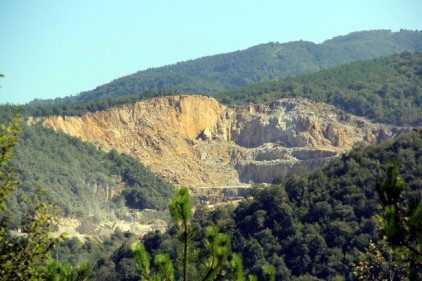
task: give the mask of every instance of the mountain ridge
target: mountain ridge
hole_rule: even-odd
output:
[[[376,30],[355,32],[342,36],[338,36],[318,44],[306,41],[296,41],[279,44],[272,42],[251,47],[244,50],[209,56],[169,65],[145,70],[113,80],[90,91],[83,92],[76,96],[53,100],[54,103],[74,103],[89,102],[99,98],[120,97],[140,93],[150,89],[161,90],[166,89],[187,93],[214,94],[218,92],[254,83],[279,79],[285,77],[308,73],[358,60],[363,60],[408,51],[422,51],[422,32],[405,30],[394,32],[387,30]]]

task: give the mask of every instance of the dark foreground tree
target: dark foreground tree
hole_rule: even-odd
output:
[[[54,221],[53,217],[47,212],[48,206],[42,203],[35,208],[35,212],[33,216],[23,228],[21,233],[14,233],[8,226],[8,219],[5,215],[6,200],[14,189],[18,184],[13,175],[13,171],[7,165],[13,154],[13,148],[17,145],[20,128],[20,121],[16,116],[9,126],[2,125],[0,132],[0,276],[6,280],[42,280],[45,274],[41,268],[50,257],[50,250],[56,240],[48,238],[48,232]]]
[[[91,267],[88,263],[83,264],[79,264],[74,267],[70,266],[68,263],[51,260],[45,268],[46,280],[51,281],[85,281],[89,280],[88,277],[91,271]]]
[[[408,276],[410,280],[422,280],[422,198],[421,191],[411,193],[406,190],[404,181],[399,177],[397,164],[388,162],[386,178],[381,182],[376,185],[376,189],[379,196],[382,210],[381,222],[381,226],[385,239],[392,247],[395,252],[408,267]]]

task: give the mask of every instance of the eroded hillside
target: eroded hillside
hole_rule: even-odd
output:
[[[372,123],[365,119],[353,116],[328,105],[315,103],[300,99],[283,99],[264,104],[243,106],[228,108],[211,98],[203,96],[178,96],[159,98],[111,109],[105,112],[90,113],[80,117],[55,116],[47,118],[42,121],[44,125],[77,137],[107,151],[113,149],[134,156],[158,175],[176,184],[199,187],[204,186],[233,186],[250,182],[271,182],[276,175],[285,175],[299,167],[314,168],[325,164],[331,159],[348,150],[357,142],[374,143],[388,139],[400,133],[402,129]]]

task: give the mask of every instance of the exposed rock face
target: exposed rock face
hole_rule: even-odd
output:
[[[154,99],[101,112],[87,114],[82,117],[49,117],[44,120],[43,124],[92,143],[106,151],[113,149],[136,157],[154,172],[173,183],[191,186],[233,186],[249,182],[271,182],[275,176],[287,174],[298,167],[313,168],[326,164],[329,160],[350,149],[357,142],[373,143],[382,141],[398,134],[401,130],[389,126],[372,123],[365,119],[356,117],[329,106],[300,99],[284,99],[264,104],[241,106],[234,108],[228,108],[220,104],[214,99],[202,96],[177,96]]]

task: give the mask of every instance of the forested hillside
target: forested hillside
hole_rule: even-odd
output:
[[[395,140],[379,145],[367,147],[358,147],[323,169],[318,169],[311,173],[297,173],[269,188],[258,188],[254,191],[253,198],[242,201],[234,210],[231,206],[217,208],[211,212],[201,208],[197,209],[194,220],[199,232],[195,237],[198,247],[204,244],[200,229],[210,225],[216,225],[224,232],[232,234],[232,251],[242,254],[245,268],[251,273],[258,275],[263,264],[272,264],[276,269],[276,280],[356,280],[357,264],[361,261],[369,262],[369,274],[380,274],[381,278],[388,278],[392,269],[397,277],[406,277],[408,270],[397,256],[389,254],[388,248],[380,237],[378,220],[374,216],[379,213],[379,204],[375,184],[385,178],[385,166],[388,161],[397,161],[399,168],[399,173],[406,183],[405,195],[409,197],[418,193],[422,187],[422,131],[414,131]],[[129,248],[130,243],[125,243],[107,260],[102,259],[97,265],[93,274],[97,280],[138,280],[140,274],[133,269],[134,255]],[[168,253],[172,258],[176,258],[175,242],[178,240],[174,228],[166,233],[151,233],[144,238],[144,244],[149,251],[154,254],[162,252]]]
[[[16,179],[20,182],[20,186],[8,202],[7,213],[11,218],[11,227],[18,227],[25,213],[32,211],[32,199],[39,197],[40,200],[56,205],[63,216],[83,218],[89,215],[94,215],[96,220],[124,218],[127,207],[141,209],[148,208],[161,210],[166,208],[167,202],[173,191],[173,187],[153,174],[138,161],[128,155],[120,154],[113,150],[108,153],[102,151],[90,144],[83,142],[79,139],[62,133],[58,133],[41,125],[29,126],[22,123],[22,132],[15,156],[10,165],[16,172]],[[1,123],[7,123],[14,108],[10,106],[2,106],[0,110],[1,114]]]
[[[214,94],[221,91],[263,81],[274,80],[290,76],[313,72],[323,69],[359,60],[364,60],[399,53],[406,51],[415,52],[422,51],[422,32],[403,30],[399,32],[393,32],[385,30],[355,32],[345,36],[339,36],[320,44],[304,41],[300,41],[285,43],[268,43],[252,47],[245,50],[205,57],[175,64],[141,71],[115,80],[90,91],[84,92],[76,96],[41,102],[58,103],[71,103],[90,102],[100,98],[119,97],[136,94],[141,94],[148,90],[172,90],[187,93]]]
[[[401,125],[421,126],[422,122],[422,92],[422,53],[403,53],[399,55],[394,55],[361,62],[356,62],[306,75],[269,82],[264,82],[228,91],[220,92],[214,96],[221,102],[230,105],[249,103],[260,103],[286,97],[303,97],[315,101],[331,104],[349,113],[369,118],[379,122]],[[116,106],[135,102],[147,98],[177,94],[177,92],[165,91],[151,91],[146,92],[147,96],[141,94],[112,99],[101,99],[88,103],[55,105],[51,104],[26,105],[23,110],[27,116],[72,115],[82,115],[87,112],[103,111]]]
[[[46,128],[34,121],[37,117],[56,115],[63,121],[69,116],[99,111],[149,98],[184,93],[200,93],[213,96],[227,105],[259,103],[287,97],[300,97],[333,105],[345,111],[338,114],[340,123],[352,118],[348,113],[399,126],[422,127],[422,32],[404,30],[394,33],[386,30],[358,32],[337,37],[319,44],[303,41],[284,43],[268,43],[240,51],[208,57],[143,71],[118,79],[77,96],[47,101],[36,101],[23,106],[0,105],[0,124],[7,124],[16,110],[22,115],[21,135],[12,160],[5,169],[12,169],[20,185],[10,198],[1,218],[9,217],[9,229],[17,230],[29,214],[34,213],[37,201],[55,205],[63,217],[89,218],[95,222],[106,219],[125,218],[128,208],[165,210],[174,187],[157,176],[132,156],[118,153],[115,149],[105,152],[77,138]],[[246,272],[258,275],[264,263],[276,267],[276,280],[354,280],[357,262],[364,260],[370,263],[377,257],[382,262],[370,265],[386,277],[393,264],[397,274],[406,274],[406,268],[396,256],[388,254],[388,247],[380,237],[379,220],[375,217],[380,211],[375,185],[386,176],[386,163],[396,161],[406,185],[405,196],[419,195],[422,187],[422,131],[415,128],[412,132],[382,144],[366,147],[362,144],[332,162],[328,166],[310,172],[300,171],[287,177],[277,176],[271,186],[255,186],[250,197],[246,198],[237,205],[220,206],[211,211],[200,205],[196,210],[193,229],[198,231],[191,236],[199,248],[205,246],[203,230],[206,226],[215,225],[222,231],[231,235],[231,249],[242,255]],[[131,244],[140,239],[131,233],[118,230],[108,238],[88,239],[85,244],[75,238],[67,240],[55,249],[61,260],[74,264],[87,260],[93,267],[91,277],[95,280],[140,280]],[[177,231],[172,227],[167,233],[153,232],[142,238],[150,254],[165,252],[172,258],[177,259]],[[199,143],[219,153],[221,148],[209,145],[213,136],[205,136],[208,126],[201,126],[202,133],[182,139],[189,144]],[[135,122],[133,135],[138,139],[142,136],[139,130],[148,135],[147,145],[159,150],[147,130]],[[152,114],[160,123],[147,124],[152,131],[167,130],[161,119],[165,115],[161,112]],[[219,161],[219,167],[223,167],[223,157],[210,154],[191,154],[204,162],[206,157]],[[177,105],[178,113],[194,111],[197,106],[182,107],[180,103],[168,102]],[[181,146],[172,144],[164,135],[159,135],[172,152]],[[286,143],[272,141],[269,145],[282,150]],[[126,110],[127,116],[135,116],[134,111]],[[251,131],[247,134],[253,139],[257,131]],[[157,101],[153,108],[164,109]],[[308,117],[302,118],[304,123],[311,124]],[[119,128],[107,130],[113,135]],[[105,124],[107,119],[96,118]],[[227,114],[220,119],[228,121]],[[184,169],[194,170],[188,165]]]
[[[220,93],[215,97],[226,104],[257,103],[287,97],[303,97],[315,101],[331,104],[348,112],[359,116],[363,116],[379,122],[401,125],[422,126],[422,53],[404,53],[361,62],[356,62],[338,67],[320,71],[316,73],[270,82],[259,83],[242,88]]]

